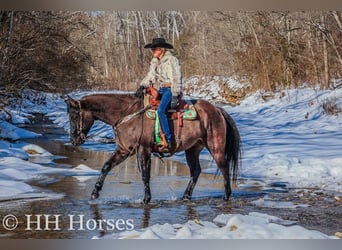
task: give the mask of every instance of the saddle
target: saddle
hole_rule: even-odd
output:
[[[174,120],[178,119],[178,124],[179,126],[183,126],[183,120],[193,120],[197,119],[197,113],[194,107],[194,105],[190,100],[186,100],[179,98],[176,105],[167,110],[167,115],[170,120]],[[158,107],[160,104],[160,96],[157,90],[157,89],[152,86],[151,86],[146,89],[146,94],[148,94],[149,95],[148,104],[152,107],[146,111],[146,115],[149,119],[156,120],[157,118],[156,112],[157,112]]]
[[[183,126],[183,120],[197,120],[197,113],[194,107],[194,104],[189,100],[185,100],[180,97],[177,101],[177,103],[174,107],[170,107],[167,112],[168,120],[178,120],[177,125],[177,132],[175,137],[177,141],[177,147],[179,146],[181,134],[181,129]],[[152,107],[145,112],[147,118],[152,120],[156,120],[155,125],[155,144],[163,144],[165,140],[165,136],[161,130],[157,113],[158,106],[160,105],[160,96],[157,89],[151,84],[147,89],[146,87],[147,100],[144,105],[149,105]]]

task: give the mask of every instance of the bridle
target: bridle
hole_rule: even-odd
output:
[[[149,108],[151,106],[145,107],[136,112],[130,115],[132,108],[141,100],[137,100],[139,101],[134,102],[127,108],[122,116],[122,118],[118,120],[115,124],[111,124],[115,132],[117,127],[127,122],[137,116],[141,114]],[[84,113],[85,113],[82,109],[80,101],[78,100],[77,102],[79,110],[78,111],[79,117],[78,122],[78,126],[76,134],[77,137],[84,141],[87,139],[94,137],[99,133],[92,134],[91,136],[86,136],[86,132],[84,130],[84,125],[83,127],[84,119]]]
[[[83,130],[83,125],[84,113],[80,107],[79,116],[79,127],[77,132],[77,136],[78,136],[83,140],[87,139],[87,138],[84,131]]]
[[[78,118],[79,117],[77,122],[78,124],[78,126],[76,126],[76,133],[72,133],[74,134],[74,137],[79,138],[84,141],[87,138],[84,131],[83,125],[84,115],[84,111],[82,111],[81,104],[79,100],[77,100],[78,111],[77,109],[75,110],[78,114]],[[70,112],[69,107],[68,108],[68,112]]]

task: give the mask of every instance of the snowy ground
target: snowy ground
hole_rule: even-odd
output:
[[[125,239],[209,239],[290,239],[324,239],[333,238],[317,231],[311,231],[295,224],[294,222],[283,220],[279,218],[265,214],[254,212],[247,215],[235,214],[222,214],[217,216],[212,222],[193,220],[183,224],[174,224],[172,225],[167,223],[162,225],[158,224],[154,225],[142,230],[137,231],[135,230],[118,233],[112,235],[106,238]]]
[[[334,91],[318,91],[303,89],[300,90],[291,90],[278,94],[271,101],[265,102],[261,101],[258,93],[245,99],[239,106],[227,109],[237,121],[240,130],[243,143],[243,164],[242,176],[248,177],[250,175],[266,178],[269,182],[284,182],[288,187],[299,188],[319,188],[323,190],[334,190],[341,194],[342,188],[342,157],[341,153],[342,143],[342,112],[338,115],[327,115],[323,108],[323,104],[334,102],[337,108],[342,111],[342,89]]]
[[[236,122],[240,131],[243,145],[243,156],[240,185],[269,185],[276,183],[289,188],[316,188],[325,192],[334,192],[336,199],[340,202],[342,194],[342,124],[341,113],[336,115],[328,115],[322,107],[334,103],[336,109],[342,110],[342,88],[334,91],[304,89],[289,90],[278,93],[266,101],[261,97],[261,93],[256,93],[247,97],[239,106],[224,106],[225,110],[230,113]],[[56,157],[45,150],[34,145],[16,141],[22,138],[34,138],[40,135],[19,128],[3,120],[0,120],[0,138],[10,139],[11,141],[0,140],[0,201],[16,198],[31,197],[57,199],[64,194],[53,194],[46,190],[41,190],[29,185],[27,181],[48,178],[48,174],[72,175],[77,176],[98,174],[98,172],[83,165],[70,169],[61,169],[54,167],[53,161]],[[126,232],[112,235],[113,238],[327,238],[328,236],[316,231],[311,231],[284,220],[264,214],[250,213],[249,215],[229,214],[218,216],[213,222],[201,221],[190,221],[183,224],[174,224],[154,225],[142,230]],[[45,114],[58,126],[68,129],[69,125],[64,101],[58,96],[48,94],[34,94],[27,92],[27,98],[23,103],[21,107],[9,108],[13,118],[12,123],[28,122],[27,118],[35,113]],[[99,140],[113,138],[113,133],[110,127],[97,122],[90,133],[97,134],[92,140]],[[254,201],[256,206],[283,207],[292,207],[294,204],[272,202],[265,197]],[[207,173],[216,173],[216,168],[213,164],[212,167],[202,170]],[[209,152],[205,151],[200,155],[203,160],[210,160]],[[184,161],[183,154],[178,154],[174,159]],[[88,93],[73,93],[73,97],[80,97]],[[219,99],[216,86],[213,90],[215,99]],[[37,102],[37,95],[39,100],[43,100],[38,106]],[[0,114],[0,118],[5,118],[5,114]],[[205,96],[210,98],[210,93]]]

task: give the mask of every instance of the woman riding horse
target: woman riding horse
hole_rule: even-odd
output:
[[[175,146],[175,140],[171,132],[166,112],[172,101],[176,102],[181,95],[182,81],[181,68],[178,59],[171,54],[167,49],[173,49],[172,45],[166,42],[164,38],[154,38],[151,43],[147,44],[144,48],[150,48],[154,58],[151,60],[149,72],[142,81],[140,87],[137,91],[136,95],[140,98],[143,94],[143,90],[151,83],[156,84],[159,89],[159,94],[161,97],[161,101],[157,111],[162,130],[166,137],[166,141],[162,141],[162,145],[160,145],[160,151],[170,152]]]

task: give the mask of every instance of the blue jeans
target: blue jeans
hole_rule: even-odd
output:
[[[170,88],[160,88],[159,91],[158,91],[161,96],[161,101],[157,111],[162,129],[169,144],[170,142],[171,144],[172,136],[166,113],[168,109],[172,99],[172,93]]]

